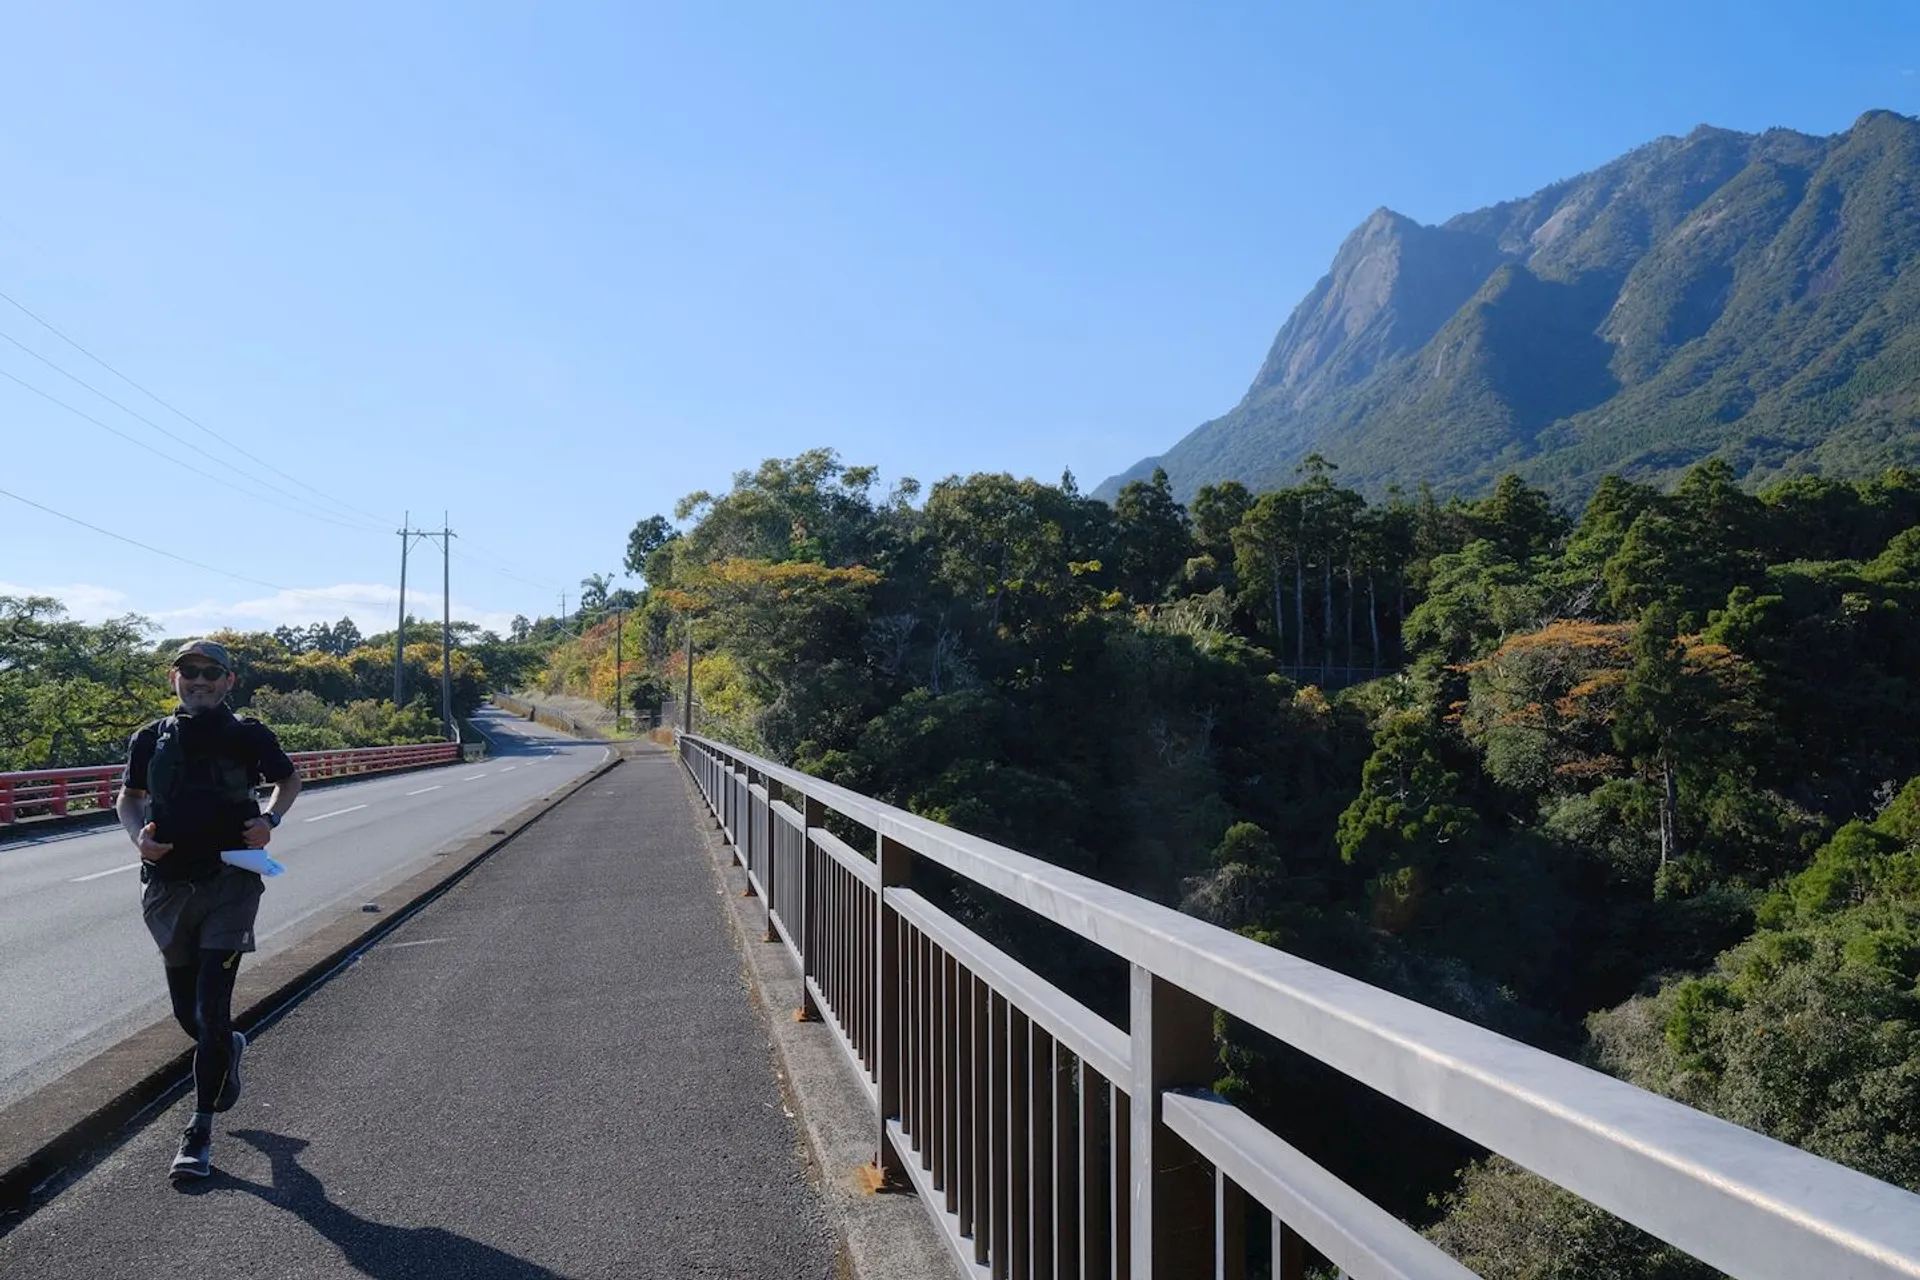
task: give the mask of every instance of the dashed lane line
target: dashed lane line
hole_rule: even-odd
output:
[[[316,822],[367,808],[367,804],[363,803],[305,819],[309,823]]]
[[[70,883],[83,883],[138,868],[141,864],[137,860],[135,863],[123,865],[71,879]]]
[[[437,784],[436,785],[405,793],[406,796],[416,796],[441,789],[441,785]]]

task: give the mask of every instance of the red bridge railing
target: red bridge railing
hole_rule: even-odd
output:
[[[24,818],[67,815],[72,812],[112,807],[125,770],[124,764],[0,774],[0,827],[15,823]],[[305,781],[365,773],[383,772],[461,761],[463,749],[459,743],[443,742],[429,744],[291,753],[291,757]]]

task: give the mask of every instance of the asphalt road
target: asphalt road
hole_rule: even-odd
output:
[[[259,1035],[245,1057],[245,1095],[215,1126],[212,1178],[175,1189],[165,1175],[191,1102],[180,1100],[0,1238],[0,1276],[87,1280],[183,1275],[199,1280],[460,1277],[470,1280],[732,1277],[741,1280],[827,1280],[836,1275],[836,1243],[774,1074],[768,1028],[755,1012],[676,760],[649,751],[575,794]]]
[[[169,1011],[158,956],[140,917],[137,856],[117,826],[0,845],[0,1107],[10,1103]],[[287,947],[359,902],[408,877],[443,852],[577,777],[608,757],[608,747],[564,737],[536,724],[484,709],[475,720],[497,745],[487,761],[314,788],[304,793],[272,839],[270,850],[289,870],[268,882],[257,930],[260,957]]]

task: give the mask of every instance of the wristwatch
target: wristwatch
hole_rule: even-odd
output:
[[[269,822],[270,828],[277,828],[281,821],[280,815],[272,811],[267,811],[262,816]]]

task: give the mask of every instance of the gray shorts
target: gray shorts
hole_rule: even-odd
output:
[[[165,966],[176,967],[194,963],[201,949],[249,952],[255,950],[254,926],[264,887],[261,876],[229,866],[209,878],[196,881],[166,881],[155,878],[145,886],[142,902],[144,920],[159,949]]]

